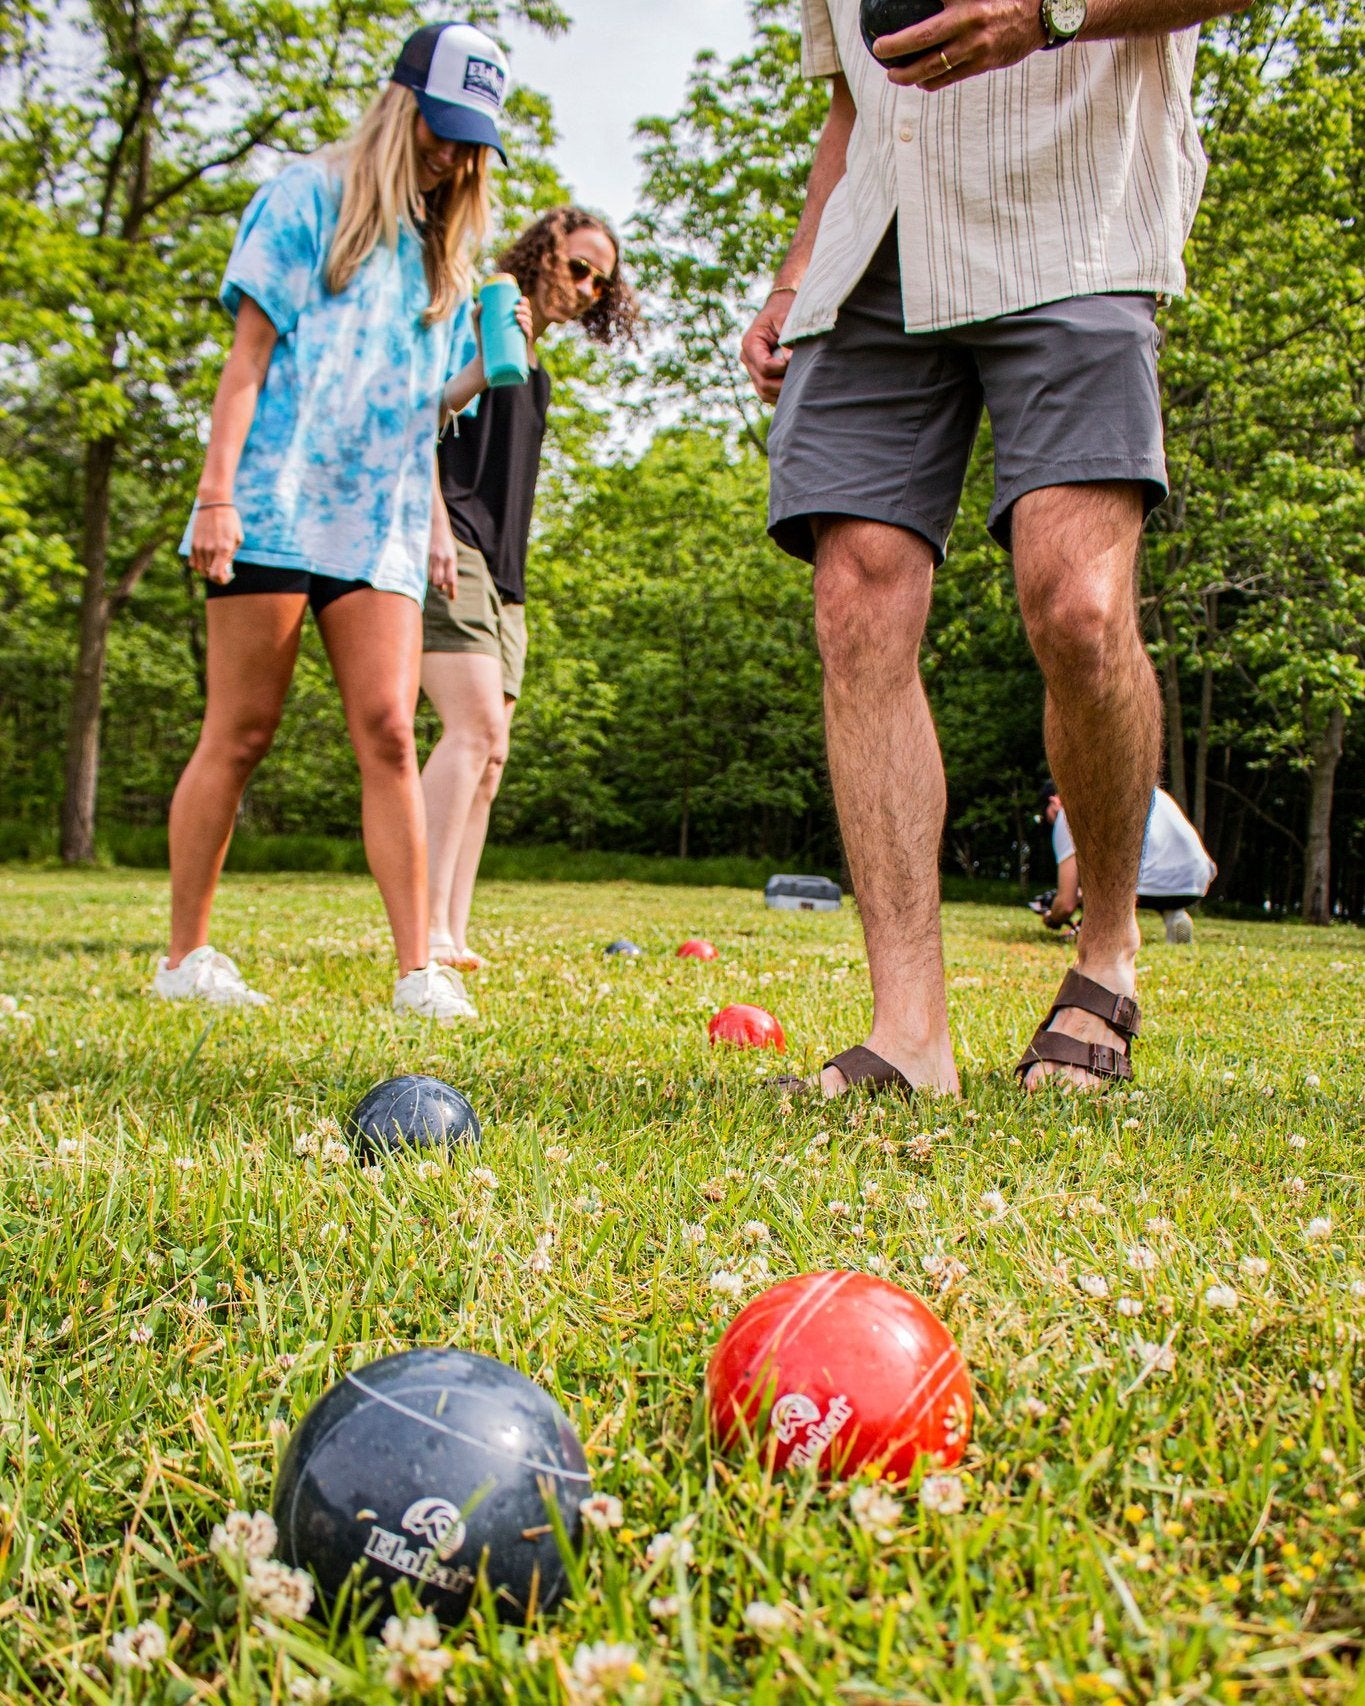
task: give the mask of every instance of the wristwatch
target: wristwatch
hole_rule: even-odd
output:
[[[1040,19],[1045,38],[1044,49],[1054,49],[1074,40],[1085,24],[1087,15],[1087,0],[1041,0]]]

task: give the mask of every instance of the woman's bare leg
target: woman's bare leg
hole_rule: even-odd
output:
[[[491,809],[502,779],[510,750],[510,730],[516,704],[516,699],[504,698],[504,736],[490,755],[471,804],[450,890],[449,907],[450,930],[457,953],[468,951],[468,930],[477,875],[487,835]]]
[[[364,587],[334,600],[319,613],[319,624],[341,695],[362,781],[362,825],[368,862],[383,897],[395,943],[400,976],[427,964],[426,830],[413,727],[421,662],[421,606],[406,595]]]
[[[207,601],[207,701],[200,738],[173,795],[169,821],[172,909],[169,967],[177,967],[184,956],[207,942],[211,907],[244,789],[273,740],[294,668],[307,600],[302,593],[254,593]]]
[[[455,936],[457,946],[463,946],[463,930],[456,936],[452,900],[479,791],[496,754],[499,777],[505,760],[509,714],[505,707],[500,659],[480,654],[427,652],[422,659],[422,685],[440,717],[443,731],[422,772],[430,841],[428,888],[432,932]],[[477,839],[480,850],[487,825],[487,807]],[[471,895],[478,856],[468,880]],[[467,923],[468,901],[463,922]]]

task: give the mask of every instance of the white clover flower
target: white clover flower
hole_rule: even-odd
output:
[[[83,1144],[80,1139],[65,1137],[58,1140],[55,1152],[57,1159],[62,1160],[79,1158],[83,1152]]]
[[[1209,1286],[1204,1293],[1204,1301],[1209,1308],[1231,1311],[1238,1307],[1238,1294],[1232,1286],[1220,1283]]]
[[[1305,1136],[1301,1134],[1296,1133],[1288,1135],[1286,1140],[1288,1147],[1299,1150],[1305,1149],[1307,1140]]]
[[[1128,1318],[1134,1318],[1141,1314],[1144,1305],[1139,1299],[1125,1296],[1118,1299],[1115,1306],[1118,1315]]]
[[[301,1675],[293,1677],[289,1686],[289,1697],[300,1706],[321,1706],[331,1697],[332,1683],[328,1678]]]
[[[1049,1412],[1047,1404],[1035,1396],[1031,1395],[1024,1399],[1022,1407],[1027,1415],[1034,1420],[1040,1420],[1047,1416]]]
[[[168,1655],[168,1642],[164,1630],[154,1622],[145,1619],[133,1628],[119,1631],[111,1639],[107,1648],[107,1655],[117,1670],[149,1672]]]
[[[620,1499],[608,1494],[593,1494],[579,1501],[579,1510],[586,1524],[600,1531],[605,1531],[621,1527],[623,1520],[623,1507]]]
[[[424,1180],[436,1177],[441,1171],[440,1163],[433,1158],[427,1157],[416,1161],[413,1170],[418,1178]]]
[[[1309,1089],[1315,1089],[1320,1088],[1321,1079],[1318,1073],[1312,1071],[1305,1073],[1304,1083]]]
[[[1150,1236],[1161,1237],[1173,1231],[1173,1224],[1166,1216],[1154,1216],[1147,1219],[1145,1223],[1145,1230]]]
[[[648,1608],[651,1616],[657,1620],[663,1621],[675,1618],[680,1614],[682,1603],[681,1599],[677,1594],[665,1596],[652,1596],[648,1602]]]
[[[1306,1231],[1306,1237],[1311,1240],[1318,1241],[1330,1238],[1332,1231],[1332,1221],[1326,1217],[1315,1217],[1309,1221]]]
[[[766,1223],[756,1220],[750,1220],[745,1223],[742,1229],[742,1234],[746,1241],[753,1243],[767,1243],[771,1237],[770,1229]]]
[[[923,1211],[929,1207],[929,1197],[921,1191],[915,1191],[907,1194],[905,1198],[905,1207],[912,1211]]]
[[[845,1219],[851,1217],[852,1209],[847,1202],[837,1199],[826,1204],[827,1212],[832,1219]]]
[[[1355,1299],[1365,1298],[1365,1280],[1360,1279],[1356,1279],[1350,1282],[1348,1289],[1350,1295]]]
[[[297,1135],[293,1146],[295,1155],[301,1158],[312,1157],[318,1155],[320,1150],[320,1142],[316,1129],[310,1129]]]
[[[934,1139],[931,1133],[923,1132],[910,1138],[907,1142],[905,1147],[911,1159],[918,1161],[927,1161],[932,1154]]]
[[[333,1239],[341,1236],[342,1228],[338,1222],[330,1220],[322,1224],[318,1235],[323,1239]]]
[[[1122,1125],[1123,1130],[1131,1131],[1140,1129],[1140,1121],[1135,1118],[1129,1118],[1124,1121]]]
[[[743,1613],[743,1621],[753,1632],[763,1638],[776,1637],[785,1632],[790,1624],[788,1616],[784,1608],[756,1599],[748,1604]]]
[[[278,1537],[276,1525],[270,1514],[262,1510],[249,1513],[242,1510],[232,1510],[222,1523],[214,1526],[210,1539],[210,1550],[219,1559],[246,1563],[273,1556]]]
[[[130,1328],[128,1336],[130,1344],[145,1344],[150,1342],[153,1336],[151,1327],[143,1323]]]
[[[274,1558],[256,1558],[251,1561],[243,1585],[245,1596],[252,1607],[268,1618],[299,1621],[306,1616],[312,1604],[314,1593],[313,1579],[305,1570],[293,1568]]]
[[[850,1509],[859,1526],[879,1542],[890,1543],[895,1537],[895,1530],[902,1516],[900,1501],[880,1488],[871,1484],[855,1488],[850,1500]]]
[[[998,1190],[984,1192],[981,1198],[981,1205],[993,1219],[1001,1219],[1008,1213],[1008,1203],[1002,1192]]]
[[[572,1681],[588,1700],[598,1700],[609,1694],[621,1692],[628,1684],[644,1680],[644,1667],[640,1664],[636,1647],[628,1643],[597,1642],[590,1644],[580,1644],[575,1651],[571,1666]]]
[[[384,1178],[384,1169],[382,1164],[374,1163],[360,1168],[361,1175],[369,1182],[376,1185],[382,1183]]]
[[[527,1260],[528,1271],[539,1274],[549,1273],[553,1268],[552,1251],[554,1237],[553,1230],[547,1230],[538,1237],[533,1254]]]
[[[707,1230],[703,1223],[684,1223],[680,1229],[680,1236],[684,1243],[699,1248],[707,1242]]]
[[[725,1269],[719,1269],[711,1275],[709,1284],[712,1292],[725,1297],[736,1299],[743,1294],[744,1284],[741,1274]]]
[[[382,1640],[391,1655],[386,1671],[386,1681],[390,1687],[416,1692],[423,1692],[437,1687],[453,1661],[452,1655],[442,1648],[439,1627],[434,1616],[427,1614],[401,1618],[391,1615],[384,1625]]]
[[[196,1170],[198,1165],[197,1158],[191,1155],[178,1155],[173,1158],[173,1165],[179,1170],[186,1173]]]
[[[329,1139],[321,1146],[320,1159],[322,1166],[330,1168],[341,1168],[349,1165],[352,1159],[352,1152],[344,1142],[336,1139]]]
[[[1241,1273],[1249,1278],[1264,1278],[1269,1272],[1269,1261],[1263,1257],[1248,1254],[1241,1257],[1238,1265]]]
[[[1305,1193],[1307,1189],[1306,1181],[1300,1176],[1292,1176],[1287,1183],[1287,1188],[1292,1194],[1301,1195]]]
[[[1142,1273],[1151,1273],[1159,1266],[1159,1260],[1155,1252],[1145,1245],[1140,1244],[1128,1248],[1125,1252],[1126,1261],[1133,1270]]]
[[[7,994],[0,994],[0,1015],[11,1016],[18,1012],[18,1001],[14,996]]]
[[[671,1529],[656,1533],[646,1548],[646,1560],[652,1564],[673,1560],[685,1566],[692,1562],[695,1548],[686,1535]]]
[[[561,1144],[555,1144],[548,1146],[544,1152],[545,1159],[553,1165],[559,1166],[569,1161],[571,1157],[571,1149]]]
[[[887,1271],[889,1264],[885,1255],[878,1253],[872,1253],[866,1259],[865,1266],[868,1271],[875,1274],[882,1274]]]
[[[471,1181],[479,1185],[486,1190],[491,1192],[496,1190],[498,1182],[496,1175],[490,1168],[482,1166],[471,1171]]]
[[[919,1490],[919,1503],[925,1510],[942,1515],[956,1515],[965,1508],[965,1486],[960,1476],[950,1473],[936,1473],[925,1477]]]
[[[880,1200],[882,1195],[882,1184],[876,1180],[869,1180],[861,1186],[860,1194],[864,1202],[871,1204]]]
[[[1145,1341],[1139,1338],[1133,1342],[1134,1355],[1145,1365],[1159,1372],[1172,1373],[1175,1368],[1175,1357],[1173,1348],[1170,1344]]]
[[[1226,1085],[1230,1085],[1236,1082],[1236,1073],[1231,1070],[1226,1070],[1222,1076],[1222,1082]]]
[[[1109,1283],[1104,1276],[1093,1273],[1085,1273],[1077,1277],[1076,1283],[1079,1289],[1087,1296],[1096,1299],[1102,1299],[1108,1297],[1110,1290]]]

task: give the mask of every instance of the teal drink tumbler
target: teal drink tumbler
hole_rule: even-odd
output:
[[[486,380],[491,389],[525,383],[528,377],[528,343],[516,320],[514,311],[522,292],[517,279],[508,272],[491,275],[480,291],[480,334]]]

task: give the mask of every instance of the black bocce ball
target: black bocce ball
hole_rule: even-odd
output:
[[[610,956],[622,956],[628,958],[640,957],[643,951],[638,945],[627,939],[618,939],[607,946],[605,953]]]
[[[478,1143],[481,1138],[481,1124],[464,1094],[432,1076],[405,1075],[382,1082],[369,1091],[353,1111],[348,1128],[349,1136],[367,1160],[378,1160],[398,1148],[450,1147],[459,1142]]]
[[[357,1607],[381,1618],[392,1608],[392,1588],[402,1580],[442,1624],[455,1625],[468,1611],[481,1564],[499,1612],[508,1622],[524,1622],[532,1610],[549,1611],[563,1595],[568,1581],[548,1512],[553,1499],[575,1551],[583,1541],[580,1501],[592,1491],[582,1446],[559,1405],[536,1383],[494,1359],[453,1349],[423,1348],[391,1355],[352,1372],[318,1399],[294,1434],[283,1462],[274,1503],[281,1557],[312,1572],[324,1600],[332,1601],[357,1565],[363,1570]]]
[[[873,43],[881,37],[903,31],[943,11],[941,0],[862,0],[860,11],[860,25],[862,36],[869,53],[873,51]],[[887,67],[904,67],[925,56],[920,52],[877,61]]]

